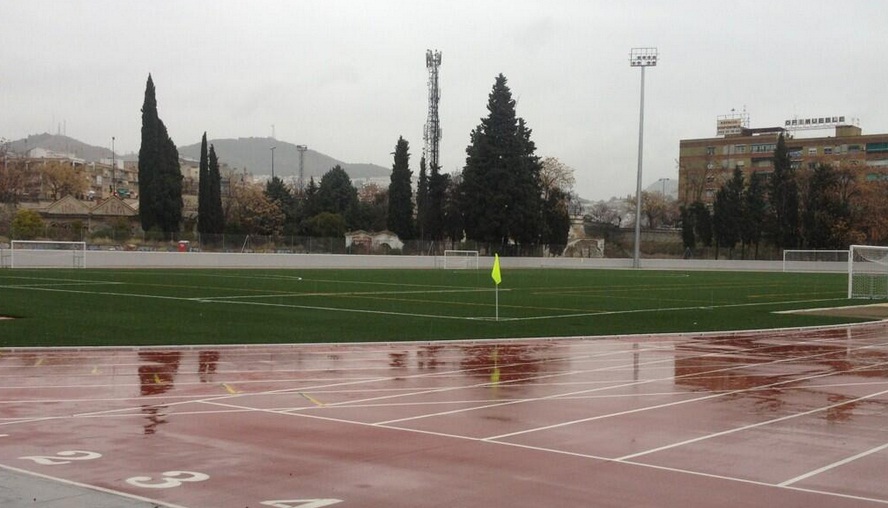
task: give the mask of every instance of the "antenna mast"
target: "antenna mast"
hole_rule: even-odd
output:
[[[439,122],[438,107],[440,96],[439,80],[438,76],[439,72],[438,68],[441,64],[441,52],[437,51],[427,50],[426,57],[426,65],[429,72],[428,88],[429,92],[427,121],[425,125],[423,138],[425,142],[424,151],[430,168],[435,167],[440,168],[439,161],[439,143],[442,136]]]

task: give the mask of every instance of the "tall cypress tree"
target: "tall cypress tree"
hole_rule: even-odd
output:
[[[200,152],[199,173],[198,208],[198,232],[202,234],[210,233],[209,228],[209,224],[212,220],[211,213],[209,209],[209,202],[211,198],[210,184],[212,183],[209,174],[209,169],[207,145],[206,133],[205,131],[202,137]]]
[[[428,186],[428,194],[426,218],[427,236],[435,241],[441,241],[445,238],[446,204],[447,189],[450,183],[449,175],[441,173],[439,166],[432,166]]]
[[[501,73],[497,78],[490,94],[487,107],[489,114],[475,130],[471,133],[460,193],[466,235],[469,239],[502,246],[512,241],[525,245],[539,242],[542,222],[542,212],[539,176],[539,159],[534,155],[535,147],[530,138],[530,131],[522,119],[517,118],[513,99],[505,77]]]
[[[744,178],[740,167],[735,167],[733,177],[718,190],[713,207],[713,223],[716,241],[716,259],[718,255],[718,247],[726,247],[731,255],[735,245],[741,238],[741,229],[745,220],[743,216],[743,200]]]
[[[409,143],[400,136],[394,152],[394,159],[389,188],[389,200],[387,224],[388,229],[395,233],[403,240],[413,238],[413,210],[411,180],[412,174],[409,168]]]
[[[767,203],[765,198],[764,177],[759,173],[752,173],[749,179],[749,183],[744,193],[744,202],[745,218],[741,230],[741,238],[745,245],[754,245],[753,259],[758,259],[758,249],[764,228],[767,215]]]
[[[771,177],[770,186],[770,202],[772,213],[771,231],[775,246],[785,249],[790,249],[798,247],[799,229],[799,201],[798,186],[783,134],[778,137],[774,154],[774,170]]]
[[[163,122],[158,115],[154,83],[149,73],[142,110],[142,139],[139,153],[140,215],[143,230],[160,229],[168,239],[172,233],[179,231],[182,215],[183,204],[182,197],[182,177],[178,159],[178,151]]]
[[[219,235],[223,233],[225,221],[221,197],[221,177],[218,159],[213,146],[210,144],[208,158],[208,178],[209,182],[207,187],[209,195],[207,202],[207,211],[210,218],[207,225],[207,233]]]
[[[420,158],[420,168],[419,172],[416,196],[416,223],[417,225],[416,230],[421,240],[423,240],[428,237],[427,211],[428,209],[429,179],[427,171],[425,156]]]
[[[139,152],[138,170],[139,182],[139,209],[142,228],[146,232],[158,227],[157,194],[157,168],[161,162],[161,156],[158,145],[158,119],[154,83],[149,73],[142,108],[141,146]]]

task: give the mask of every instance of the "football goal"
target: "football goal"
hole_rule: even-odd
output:
[[[12,240],[7,258],[8,266],[12,268],[86,268],[86,242],[58,241],[42,241]]]
[[[846,270],[849,257],[849,250],[783,250],[783,272],[836,272],[840,273]]]
[[[448,269],[479,269],[479,252],[476,250],[445,250],[443,260],[443,268]]]
[[[851,245],[848,263],[848,298],[888,299],[888,247],[882,246],[873,246]]]

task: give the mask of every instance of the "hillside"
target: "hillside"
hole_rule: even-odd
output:
[[[31,135],[25,138],[10,142],[8,146],[11,152],[23,154],[35,148],[40,148],[62,154],[69,154],[77,158],[83,159],[89,162],[99,161],[103,159],[111,159],[112,155],[110,148],[93,146],[63,135],[55,135],[44,133],[43,134]]]
[[[263,138],[250,137],[234,139],[218,139],[208,140],[208,144],[213,144],[220,161],[234,168],[241,169],[245,168],[250,172],[257,175],[271,175],[271,148],[276,147],[274,151],[274,174],[280,178],[298,177],[299,167],[299,153],[295,144],[267,137]],[[384,177],[390,175],[390,169],[371,164],[356,164],[343,162],[309,148],[304,154],[304,177],[306,181],[313,176],[316,181],[325,173],[338,164],[354,179],[377,177]],[[179,147],[180,156],[199,160],[200,143]]]
[[[271,147],[275,146],[275,175],[284,178],[297,177],[299,169],[299,154],[295,144],[269,138],[248,138],[207,140],[214,145],[220,162],[237,169],[246,169],[254,175],[271,175]],[[92,146],[66,136],[45,133],[9,142],[9,150],[14,153],[24,153],[35,148],[41,148],[62,154],[67,154],[91,162],[110,159],[112,155],[109,148]],[[372,164],[346,163],[322,153],[309,149],[304,154],[304,169],[306,181],[313,176],[317,180],[330,169],[339,164],[353,179],[386,177],[390,175],[390,169]],[[200,143],[177,147],[181,157],[199,160]],[[118,160],[137,160],[137,154],[117,154]]]

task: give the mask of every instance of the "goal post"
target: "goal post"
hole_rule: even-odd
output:
[[[888,247],[876,246],[852,245],[849,250],[848,269],[848,298],[884,299],[888,299]]]
[[[475,250],[445,250],[443,258],[443,268],[448,269],[479,269],[479,251]]]
[[[849,250],[797,250],[789,249],[783,251],[783,257],[782,272],[836,272],[840,273],[845,271],[848,262],[849,254]]]
[[[8,258],[8,267],[13,268],[86,268],[86,242],[80,241],[47,241],[11,240]]]

